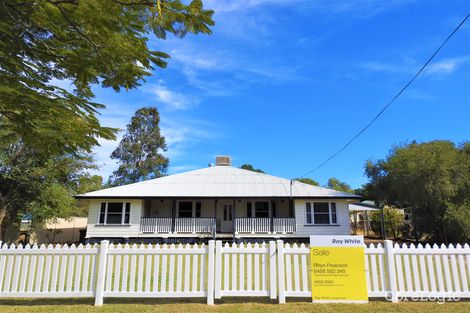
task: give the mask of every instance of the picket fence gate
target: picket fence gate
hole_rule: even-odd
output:
[[[286,244],[279,240],[261,244],[224,244],[220,241],[209,241],[208,245],[142,245],[115,245],[103,240],[100,245],[29,246],[0,245],[0,298],[16,298],[95,297],[95,305],[101,305],[106,297],[136,297],[159,298],[194,297],[207,298],[207,304],[213,304],[215,299],[226,297],[269,297],[285,304],[286,297],[311,297],[310,266],[310,251],[307,245]],[[443,246],[399,245],[386,240],[384,246],[380,244],[365,246],[366,280],[369,297],[385,297],[395,303],[404,297],[441,297],[470,298],[470,248],[468,244]]]

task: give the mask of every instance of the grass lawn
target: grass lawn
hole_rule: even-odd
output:
[[[280,305],[275,302],[264,299],[230,298],[224,298],[213,306],[207,306],[203,299],[183,299],[179,300],[171,299],[105,299],[105,303],[101,308],[93,307],[93,299],[47,299],[25,300],[0,300],[0,312],[4,313],[11,312],[17,313],[28,312],[46,312],[50,313],[57,312],[113,312],[134,313],[157,312],[189,312],[193,313],[212,312],[239,313],[250,312],[258,313],[267,312],[271,313],[278,312],[294,312],[298,313],[307,312],[422,312],[430,313],[435,312],[470,312],[470,301],[440,304],[433,302],[406,302],[394,304],[384,301],[372,301],[368,304],[311,304],[308,299],[288,300],[288,304]]]

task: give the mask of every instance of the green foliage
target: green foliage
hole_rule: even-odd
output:
[[[244,164],[239,167],[242,169],[243,169],[255,172],[262,173],[266,173],[263,170],[254,168],[253,165],[249,164]]]
[[[304,183],[309,184],[315,186],[319,186],[319,183],[316,181],[310,178],[298,178],[294,179],[294,180]]]
[[[384,226],[387,237],[395,240],[401,238],[405,228],[405,224],[404,215],[396,209],[386,206],[383,210]],[[372,211],[369,216],[372,230],[377,234],[381,234],[381,227],[382,211]]]
[[[155,107],[145,107],[136,111],[129,125],[127,125],[127,131],[116,150],[111,154],[111,158],[119,160],[119,166],[110,178],[109,185],[113,186],[132,183],[163,176],[166,172],[170,161],[161,153],[167,150],[165,137],[161,135],[159,125],[160,119],[158,111]]]
[[[20,217],[25,214],[31,215],[34,224],[38,225],[47,220],[61,217],[66,218],[77,212],[77,204],[73,196],[77,192],[85,174],[84,170],[94,167],[92,159],[85,154],[65,155],[53,156],[46,158],[21,142],[12,144],[2,145],[0,151],[0,212],[6,215],[1,224],[1,233],[4,240],[14,240],[18,234],[20,223]]]
[[[76,189],[78,194],[81,194],[102,189],[103,187],[103,179],[101,176],[97,175],[91,175],[87,173],[85,173],[78,178],[78,184]]]
[[[103,188],[103,178],[98,175],[91,175],[87,173],[83,173],[83,175],[79,176],[77,181],[77,185],[74,189],[76,192],[76,194],[82,194],[93,191],[99,190]],[[73,215],[76,216],[87,216],[89,207],[88,201],[84,200],[76,200],[77,204],[77,209]]]
[[[374,200],[401,208],[407,208],[411,210],[412,223],[418,237],[444,243],[469,240],[470,227],[468,220],[470,209],[470,143],[465,143],[459,146],[449,141],[433,141],[426,143],[413,143],[394,147],[386,159],[366,163],[366,174],[370,180],[366,187],[368,194],[372,196]]]
[[[102,126],[96,116],[103,105],[90,101],[94,96],[91,86],[98,85],[116,90],[136,88],[156,66],[164,68],[169,55],[161,51],[155,51],[148,48],[149,35],[153,33],[158,39],[165,39],[169,33],[181,37],[188,33],[211,33],[213,10],[204,10],[201,0],[193,0],[187,5],[178,0],[89,0],[85,1],[73,0],[54,1],[50,0],[2,0],[0,8],[0,126],[3,130],[1,140],[8,140],[19,135],[23,143],[42,153],[72,153],[83,151],[90,152],[98,138],[114,139],[116,130]],[[59,86],[68,84],[75,90],[71,92]]]
[[[344,182],[342,182],[336,178],[332,177],[331,179],[330,177],[326,186],[328,188],[348,193],[354,193],[354,191],[351,187],[351,186]]]

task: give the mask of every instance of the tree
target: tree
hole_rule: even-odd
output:
[[[114,139],[116,130],[102,126],[97,118],[97,113],[104,106],[91,101],[94,96],[92,86],[98,85],[116,90],[136,88],[155,67],[164,68],[169,55],[161,51],[151,50],[148,46],[150,32],[163,41],[169,33],[181,37],[188,33],[211,33],[213,10],[204,10],[202,0],[194,0],[185,5],[179,0],[40,0],[36,1],[2,0],[0,8],[0,128],[9,130],[2,134],[1,140],[15,136],[19,136],[23,144],[29,145],[38,152],[55,153],[59,152],[72,153],[83,151],[90,152],[93,146],[98,144],[97,138]],[[59,86],[69,83],[74,90],[70,91]]]
[[[2,142],[0,152],[0,238],[5,242],[15,240],[17,236],[22,215],[27,214],[32,216],[33,226],[42,224],[44,221],[61,217],[66,218],[77,212],[78,207],[73,195],[77,193],[77,187],[86,170],[94,167],[93,159],[85,153],[81,154],[52,156],[47,158],[20,141],[17,141],[6,145]]]
[[[294,179],[294,180],[304,183],[309,184],[315,186],[319,186],[319,183],[316,181],[310,178],[305,178],[306,177],[302,178],[298,178]]]
[[[387,237],[391,238],[395,240],[400,238],[404,232],[405,226],[404,214],[400,213],[397,209],[386,206],[383,210],[384,227]],[[382,217],[382,212],[378,211],[374,211],[370,213],[371,227],[375,234],[379,234],[383,231],[381,229]]]
[[[400,208],[408,208],[411,212],[412,225],[417,239],[421,239],[447,243],[468,240],[470,232],[468,220],[470,216],[470,143],[466,142],[461,145],[456,145],[449,141],[433,141],[419,144],[415,142],[394,147],[386,158],[375,162],[367,161],[365,170],[370,182],[366,186],[368,193],[377,201]]]
[[[93,191],[99,190],[103,188],[103,178],[98,175],[92,175],[85,173],[79,177],[77,181],[77,185],[74,189],[76,190],[76,194],[83,194],[88,192]],[[89,207],[88,205],[88,201],[81,200],[77,199],[77,211],[73,214],[76,216],[87,216]]]
[[[239,167],[242,169],[243,169],[255,172],[262,173],[266,173],[263,170],[254,168],[253,165],[249,164],[244,164]]]
[[[101,176],[97,175],[91,175],[87,173],[86,173],[79,177],[77,182],[78,184],[76,188],[78,194],[81,194],[102,189],[103,187],[103,179]]]
[[[354,191],[351,187],[351,186],[344,182],[342,182],[336,178],[335,179],[334,177],[329,179],[327,184],[326,187],[332,189],[348,193],[354,193]]]
[[[127,126],[127,131],[117,148],[111,153],[111,158],[119,161],[119,167],[112,175],[109,180],[109,184],[113,186],[132,183],[163,176],[166,172],[168,167],[169,161],[163,154],[167,149],[165,137],[161,135],[159,125],[160,119],[158,111],[155,107],[145,107],[136,111],[130,122]]]

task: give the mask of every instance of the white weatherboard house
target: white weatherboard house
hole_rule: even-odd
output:
[[[91,192],[76,197],[89,200],[89,211],[86,238],[90,241],[97,241],[103,239],[137,241],[198,240],[210,238],[244,240],[268,238],[289,238],[294,239],[307,238],[311,235],[350,234],[349,212],[348,207],[349,202],[357,202],[359,196],[238,168],[231,166],[229,157],[216,157],[216,165],[201,169],[117,187]]]

